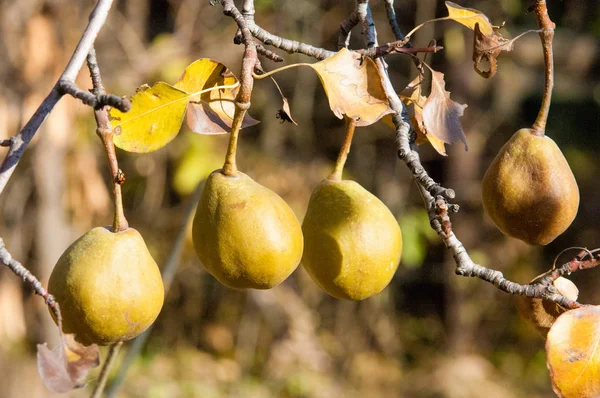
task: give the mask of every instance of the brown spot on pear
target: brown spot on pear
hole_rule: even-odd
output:
[[[303,237],[299,222],[291,209],[284,200],[272,191],[259,184],[242,172],[237,172],[235,176],[227,176],[217,169],[207,179],[197,208],[192,230],[194,246],[201,262],[210,274],[226,286],[233,288],[269,289],[284,281],[297,267],[301,259],[303,247]]]
[[[543,135],[536,135],[532,129],[521,129],[515,133],[501,149],[484,176],[482,183],[482,198],[484,209],[499,229],[505,234],[531,244],[545,245],[551,242],[568,228],[577,214],[579,203],[579,190],[573,174],[563,154],[552,139]]]
[[[120,232],[113,233],[106,227],[97,227],[89,231],[78,239],[63,253],[53,270],[49,282],[49,291],[59,303],[63,319],[63,328],[66,333],[74,333],[80,343],[106,345],[134,338],[147,329],[154,321],[162,308],[164,297],[164,287],[158,266],[150,254],[142,237],[137,230],[130,228]]]
[[[349,300],[362,300],[380,292],[389,284],[399,264],[402,250],[402,240],[401,231],[396,219],[387,207],[375,196],[354,181],[325,179],[313,191],[302,227],[305,239],[305,245],[302,263],[312,278],[321,288],[334,297]]]

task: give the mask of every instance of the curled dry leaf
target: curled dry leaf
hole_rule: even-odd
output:
[[[234,87],[208,91],[196,96],[188,105],[186,121],[189,128],[193,131],[200,134],[224,134],[229,132],[233,123],[233,118],[235,110],[235,99],[240,87]],[[234,74],[224,65],[210,59],[198,59],[186,69],[175,87],[189,93],[197,92],[218,86],[227,86],[232,87],[237,85],[238,81]],[[246,112],[241,128],[249,127],[258,124],[259,121],[251,117]]]
[[[356,126],[367,126],[373,124],[384,116],[393,112],[389,105],[378,69],[373,60],[344,48],[335,55],[317,63],[308,65],[316,71],[322,83],[328,98],[331,110],[340,120],[345,115],[356,121]]]
[[[567,310],[555,303],[546,300],[535,298],[530,298],[523,296],[518,296],[518,309],[519,315],[529,323],[534,326],[541,336],[545,338],[557,318]],[[579,293],[578,289],[574,283],[568,279],[560,277],[553,282],[559,293],[571,300],[576,301]],[[530,284],[536,284],[543,275],[541,275],[530,282]]]
[[[63,334],[61,331],[58,345],[52,351],[48,348],[46,343],[37,345],[37,359],[38,371],[46,387],[53,392],[59,393],[63,393],[85,386],[84,380],[90,369],[98,366],[100,362],[98,346],[94,344],[90,346],[85,346],[75,341],[74,334]]]
[[[600,306],[584,306],[584,307],[568,311],[558,317],[548,334],[546,343],[547,365],[549,370],[554,392],[560,397],[567,398],[575,398],[596,397],[600,396],[600,339]]]
[[[490,78],[494,76],[497,70],[497,58],[502,51],[511,51],[513,48],[513,40],[506,39],[502,35],[495,31],[490,34],[486,34],[480,27],[479,23],[475,23],[474,32],[473,57],[475,71],[484,78]],[[489,64],[489,71],[484,71],[480,70],[479,65],[485,59]]]
[[[480,24],[480,31],[487,35],[491,35],[494,31],[491,23],[487,16],[481,12],[475,9],[463,7],[450,1],[446,1],[445,4],[448,10],[449,18],[473,30],[476,24]]]
[[[423,75],[419,75],[401,92],[399,94],[400,99],[407,105],[413,105],[413,115],[411,118],[411,123],[416,133],[416,140],[417,146],[427,142],[430,142],[434,149],[443,156],[446,156],[445,143],[433,135],[428,133],[423,120],[423,108],[428,98],[422,95],[421,84],[423,79]]]
[[[179,81],[173,86],[160,81],[151,87],[142,85],[131,99],[132,107],[130,111],[125,113],[113,108],[110,112],[115,133],[114,142],[117,147],[132,152],[151,152],[168,144],[179,132],[187,109],[189,126],[193,131],[203,134],[215,134],[226,133],[231,127],[234,109],[234,101],[239,84],[236,78],[224,65],[209,59],[199,59],[187,67]],[[244,119],[243,128],[259,122],[249,117]]]
[[[281,120],[281,123],[288,122],[289,122],[297,126],[298,126],[297,122],[292,118],[291,114],[291,110],[287,98],[283,97],[282,96],[282,100],[283,102],[282,107],[278,112],[276,116],[277,118]]]
[[[461,124],[460,119],[463,115],[466,104],[460,104],[450,99],[450,92],[445,90],[444,74],[431,69],[432,75],[431,92],[424,105],[422,114],[423,120],[423,124],[427,132],[439,140],[449,144],[455,143],[459,141],[463,141],[466,151],[468,148],[466,140]]]

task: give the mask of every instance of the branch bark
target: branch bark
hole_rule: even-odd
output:
[[[0,166],[0,193],[2,192],[15,169],[27,146],[53,108],[60,100],[64,94],[60,87],[60,82],[74,82],[76,77],[93,45],[98,33],[104,24],[113,1],[114,0],[99,0],[90,15],[88,24],[84,31],[78,44],[71,58],[61,76],[51,91],[19,133],[14,136],[11,140],[11,145],[8,153]]]

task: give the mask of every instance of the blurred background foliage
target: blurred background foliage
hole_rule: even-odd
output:
[[[220,285],[200,267],[188,235],[180,266],[148,343],[132,367],[118,397],[486,397],[546,397],[552,394],[545,364],[544,341],[516,314],[516,299],[484,283],[453,276],[454,263],[431,230],[419,196],[404,165],[397,160],[393,133],[383,122],[357,131],[345,173],[381,198],[399,218],[405,244],[402,263],[390,286],[378,296],[357,304],[335,300],[321,292],[302,269],[273,291],[233,291]],[[531,125],[537,112],[543,86],[542,52],[537,34],[528,35],[518,41],[513,52],[500,55],[498,75],[487,81],[475,74],[471,60],[472,32],[451,21],[427,25],[413,39],[418,47],[434,39],[446,49],[428,59],[434,68],[443,72],[453,99],[469,105],[462,120],[470,150],[455,144],[444,159],[428,146],[422,146],[422,162],[436,180],[456,190],[461,212],[453,218],[454,229],[477,262],[498,269],[511,279],[524,284],[551,266],[556,255],[569,246],[600,247],[600,194],[595,179],[600,169],[600,2],[548,0],[550,13],[557,26],[555,42],[556,84],[547,133],[561,146],[579,183],[581,198],[580,213],[569,230],[545,248],[531,247],[501,235],[483,214],[480,197],[480,179],[499,148],[517,129]],[[91,109],[66,96],[43,125],[0,199],[0,231],[14,257],[32,269],[45,284],[56,259],[72,241],[92,227],[112,222],[106,160],[96,136]],[[231,43],[237,29],[219,8],[197,0],[124,0],[116,2],[95,46],[106,87],[117,95],[132,95],[140,84],[158,81],[175,82],[187,64],[200,57],[214,58],[238,72],[243,49]],[[263,122],[242,132],[238,162],[241,169],[282,196],[302,219],[312,188],[330,171],[343,137],[343,123],[332,115],[316,74],[306,67],[283,72],[277,78],[300,127],[280,123],[274,116],[281,105],[274,85],[267,81],[256,82],[250,114]],[[93,1],[44,0],[0,1],[0,139],[15,135],[51,88],[71,54],[93,6]],[[169,146],[151,154],[117,153],[128,180],[124,186],[126,213],[131,225],[141,231],[158,263],[164,264],[184,219],[184,209],[197,182],[222,163],[228,136],[200,136],[184,130]],[[35,343],[56,341],[56,330],[42,302],[9,271],[0,267],[0,397],[49,397],[36,372]],[[352,10],[354,1],[256,0],[256,22],[275,34],[335,50],[339,24]],[[507,38],[536,27],[526,0],[462,0],[459,5],[480,9],[496,24],[504,22]],[[398,21],[405,32],[421,21],[446,14],[442,0],[396,0]],[[387,58],[393,82],[400,91],[417,73],[408,57],[396,55]],[[600,303],[597,270],[573,275],[583,302]],[[393,41],[381,0],[371,1],[381,43]],[[77,80],[80,87],[92,87],[84,69]],[[307,61],[305,56],[283,54],[287,63]],[[360,27],[354,31],[351,48],[361,47]],[[68,395],[76,398],[90,393],[84,389]],[[277,67],[272,61],[262,61],[266,69]]]

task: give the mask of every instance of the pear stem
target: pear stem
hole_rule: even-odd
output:
[[[228,147],[223,167],[221,172],[227,176],[235,176],[238,170],[237,168],[236,157],[238,138],[242,123],[250,103],[240,103],[236,101],[235,105],[235,109]]]
[[[97,132],[103,143],[108,158],[113,184],[114,208],[114,217],[111,231],[115,233],[123,231],[129,227],[127,219],[125,218],[122,200],[122,195],[121,184],[125,181],[123,172],[119,169],[113,140],[114,134],[111,127],[107,128],[109,129],[98,127]]]
[[[240,30],[245,49],[242,61],[240,76],[240,88],[235,100],[235,110],[229,143],[224,165],[221,172],[227,176],[234,176],[237,174],[236,153],[238,137],[242,124],[245,115],[250,106],[250,101],[254,82],[253,73],[256,64],[258,60],[256,46],[252,35],[248,27],[248,23],[242,14],[236,7],[233,0],[222,0],[224,14],[230,16],[236,21]]]
[[[545,129],[549,112],[554,82],[554,68],[552,43],[554,35],[555,24],[551,20],[549,16],[545,0],[536,0],[533,9],[539,26],[541,30],[540,37],[542,42],[545,66],[545,84],[543,98],[537,118],[532,127],[533,133],[539,136],[545,136]]]
[[[125,182],[125,178],[123,173],[119,168],[113,139],[114,133],[108,117],[108,105],[94,111],[97,127],[96,133],[102,141],[107,155],[113,183],[114,207],[114,216],[112,228],[112,232],[118,232],[126,230],[129,226],[123,210],[121,185]],[[87,57],[87,64],[90,71],[91,78],[93,85],[93,94],[97,96],[105,93],[101,78],[99,67],[96,59],[95,48],[92,47]]]
[[[92,393],[91,398],[100,398],[105,388],[108,378],[111,369],[115,362],[121,347],[123,345],[123,341],[119,341],[109,346],[109,351],[106,358],[101,370],[98,381]]]
[[[346,162],[350,149],[356,125],[354,119],[345,116],[346,126],[346,133],[345,138],[339,153],[333,172],[329,175],[328,179],[338,181],[342,179],[342,175],[344,166]]]

